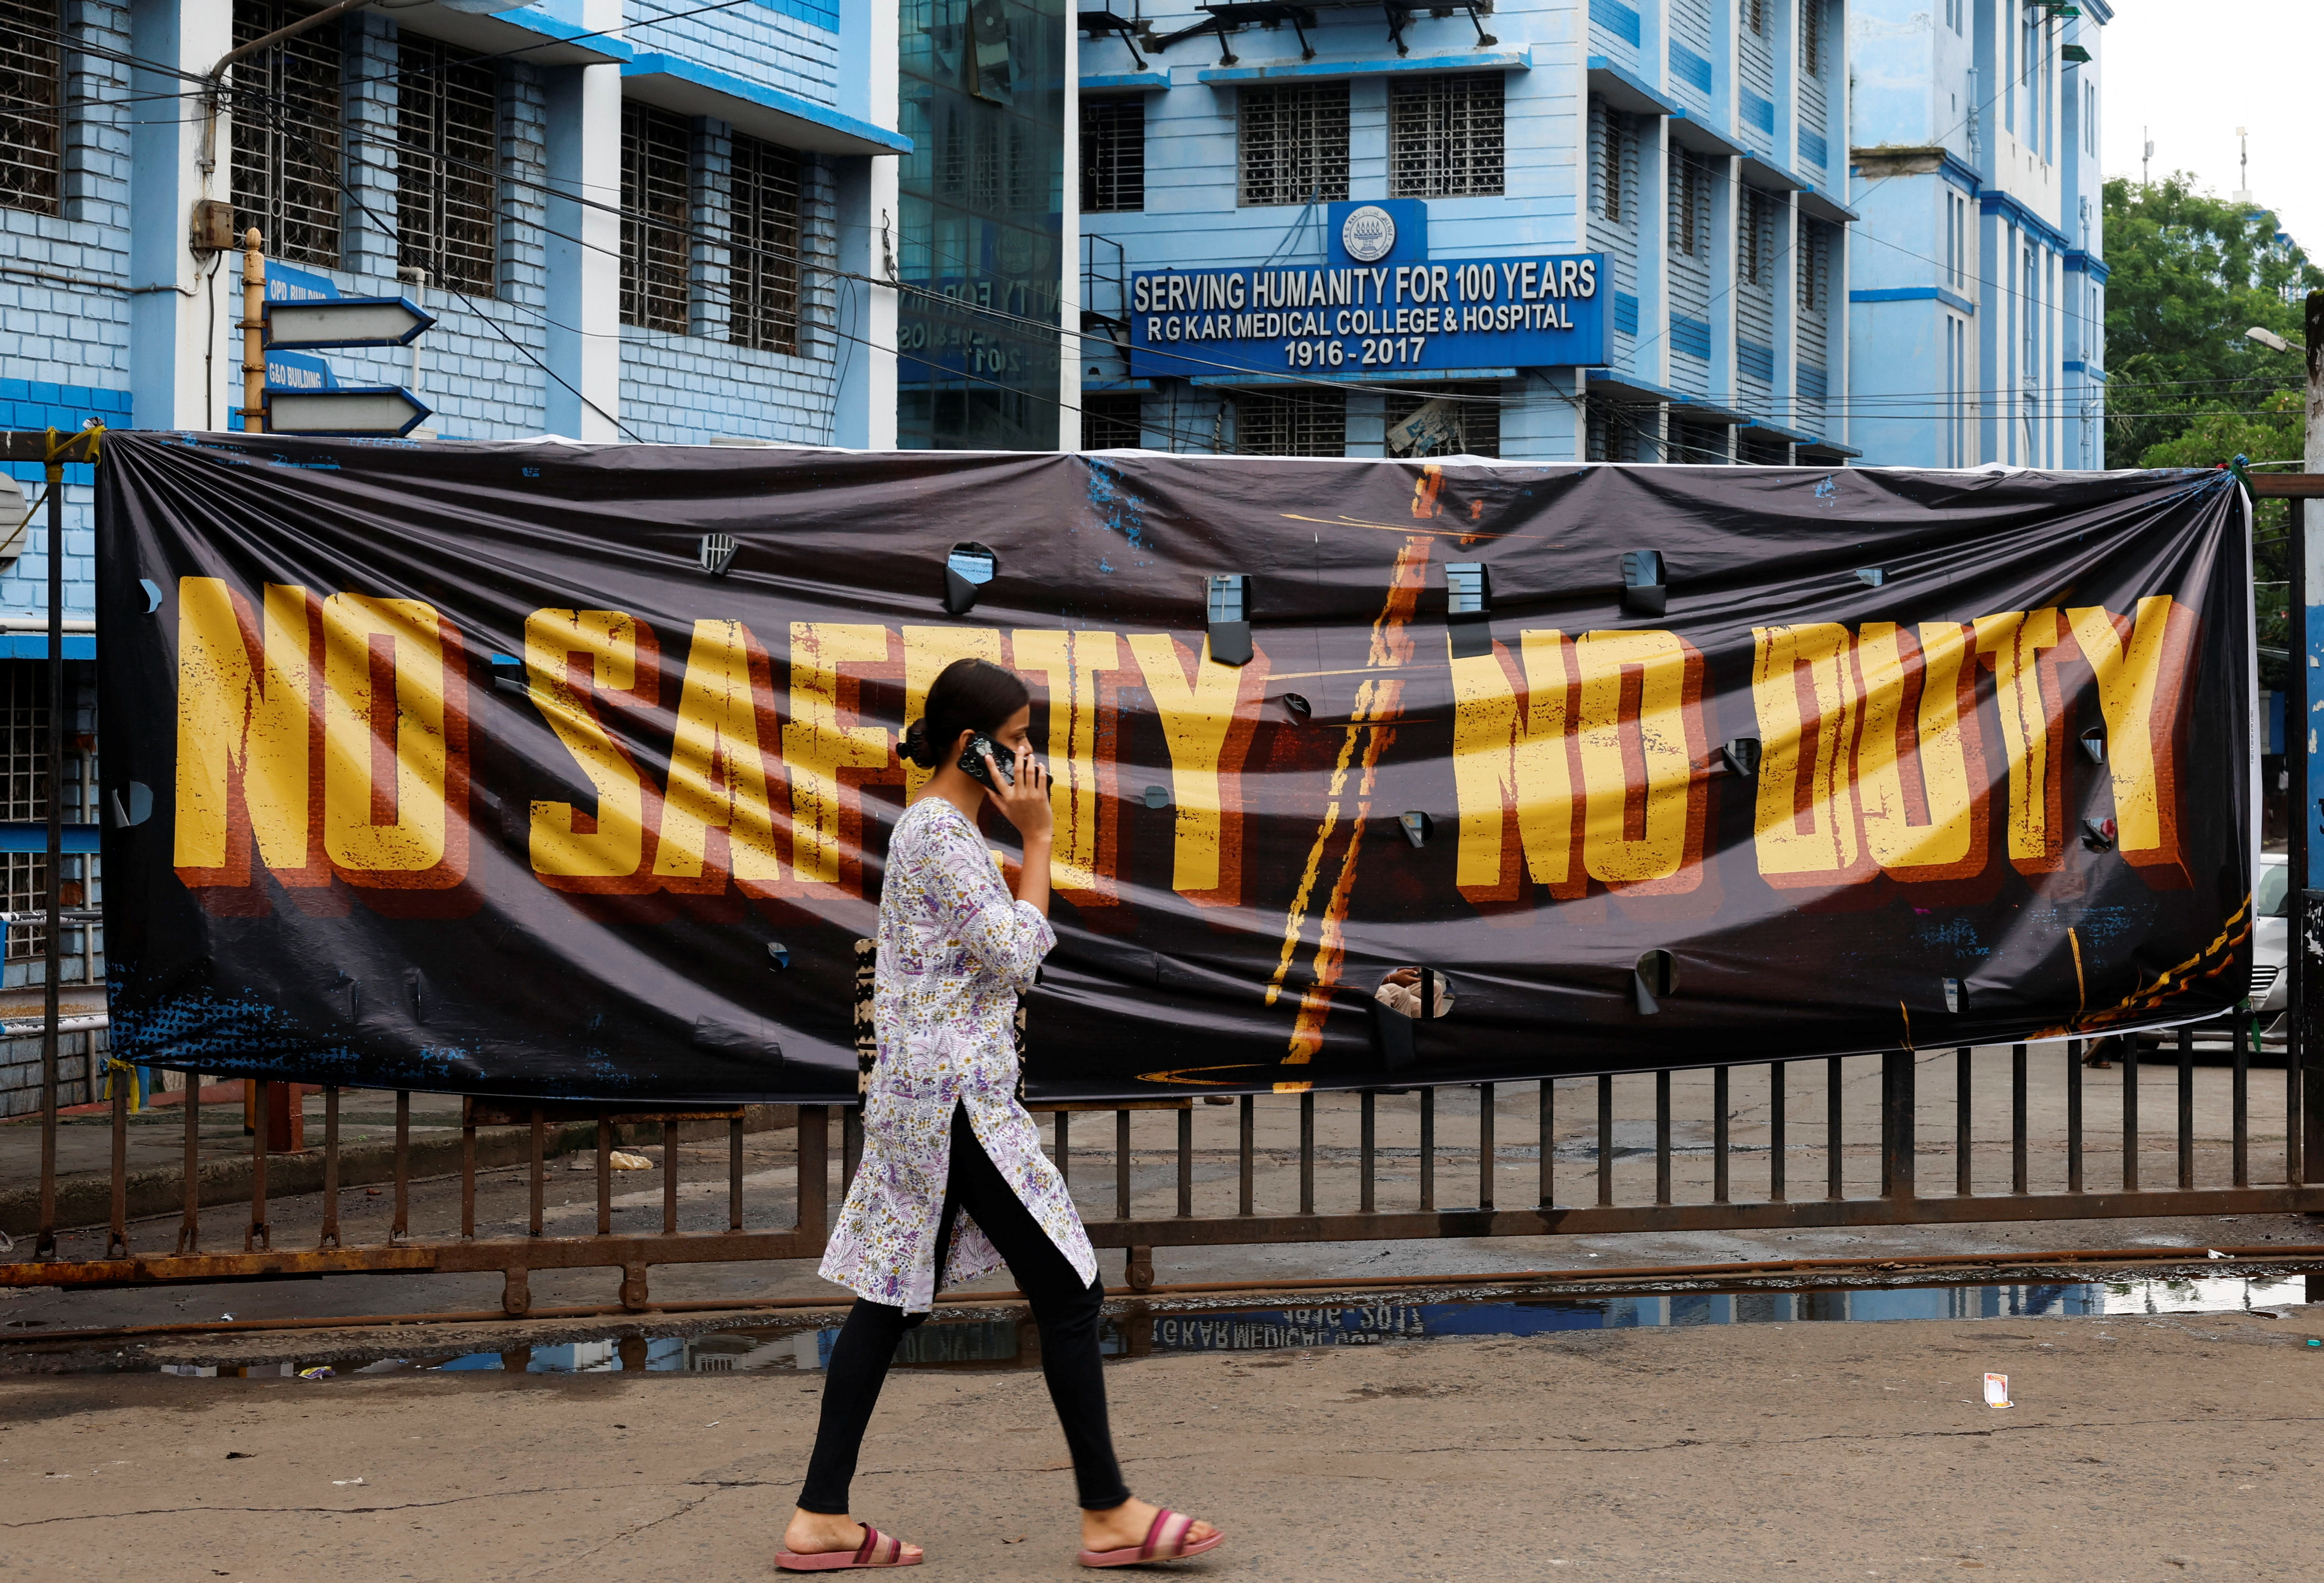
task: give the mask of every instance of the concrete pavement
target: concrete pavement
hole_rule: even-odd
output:
[[[2324,1547],[2324,1518],[2313,1498],[2324,1433],[2324,1307],[2247,1315],[1757,1325],[1127,1359],[1108,1366],[1118,1439],[1134,1488],[1222,1523],[1230,1543],[1181,1575],[1286,1583],[1419,1578],[1804,1579],[2020,1578],[2052,1583],[2308,1578]],[[812,1436],[819,1380],[778,1369],[761,1374],[410,1374],[301,1381],[117,1375],[0,1378],[0,1579],[199,1581],[566,1578],[648,1583],[773,1577],[770,1560]],[[892,1375],[855,1486],[858,1513],[929,1547],[927,1578],[1029,1579],[1077,1576],[1064,1449],[1037,1375],[920,1368]],[[2015,1408],[1980,1405],[1986,1371],[2009,1374]],[[281,1337],[236,1342],[280,1352]]]

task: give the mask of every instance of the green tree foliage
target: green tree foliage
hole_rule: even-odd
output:
[[[2324,273],[2280,229],[2276,216],[2211,197],[2183,172],[2150,185],[2115,178],[2105,185],[2107,285],[2106,347],[2108,458],[2114,466],[2205,467],[2241,455],[2261,464],[2301,457],[2303,366],[2300,354],[2307,292],[2324,290]],[[2276,648],[2285,644],[2283,503],[2258,502],[2255,534],[2262,644]],[[2294,345],[2293,352],[2276,352],[2246,336],[2253,325],[2271,329]],[[2268,686],[2282,685],[2277,667],[2263,665]]]

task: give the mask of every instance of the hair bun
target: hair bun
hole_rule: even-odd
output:
[[[924,768],[935,769],[928,741],[927,723],[925,717],[909,724],[904,734],[900,754],[905,760]]]

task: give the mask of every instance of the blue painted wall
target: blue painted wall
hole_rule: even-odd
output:
[[[2104,467],[2104,281],[2098,118],[2102,115],[2103,27],[2113,14],[2108,0],[2082,0],[2080,17],[2047,21],[2004,0],[1852,0],[1850,68],[1855,82],[1849,201],[1865,217],[1851,280],[1849,311],[1858,435],[1868,462],[1925,466],[2012,465],[2068,469]]]

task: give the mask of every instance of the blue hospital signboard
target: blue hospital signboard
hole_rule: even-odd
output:
[[[1231,378],[1272,375],[1297,378],[1393,378],[1401,371],[1582,366],[1606,363],[1605,292],[1610,288],[1603,255],[1537,253],[1434,262],[1426,257],[1425,206],[1415,200],[1331,205],[1325,263],[1134,272],[1129,282],[1131,377]]]

